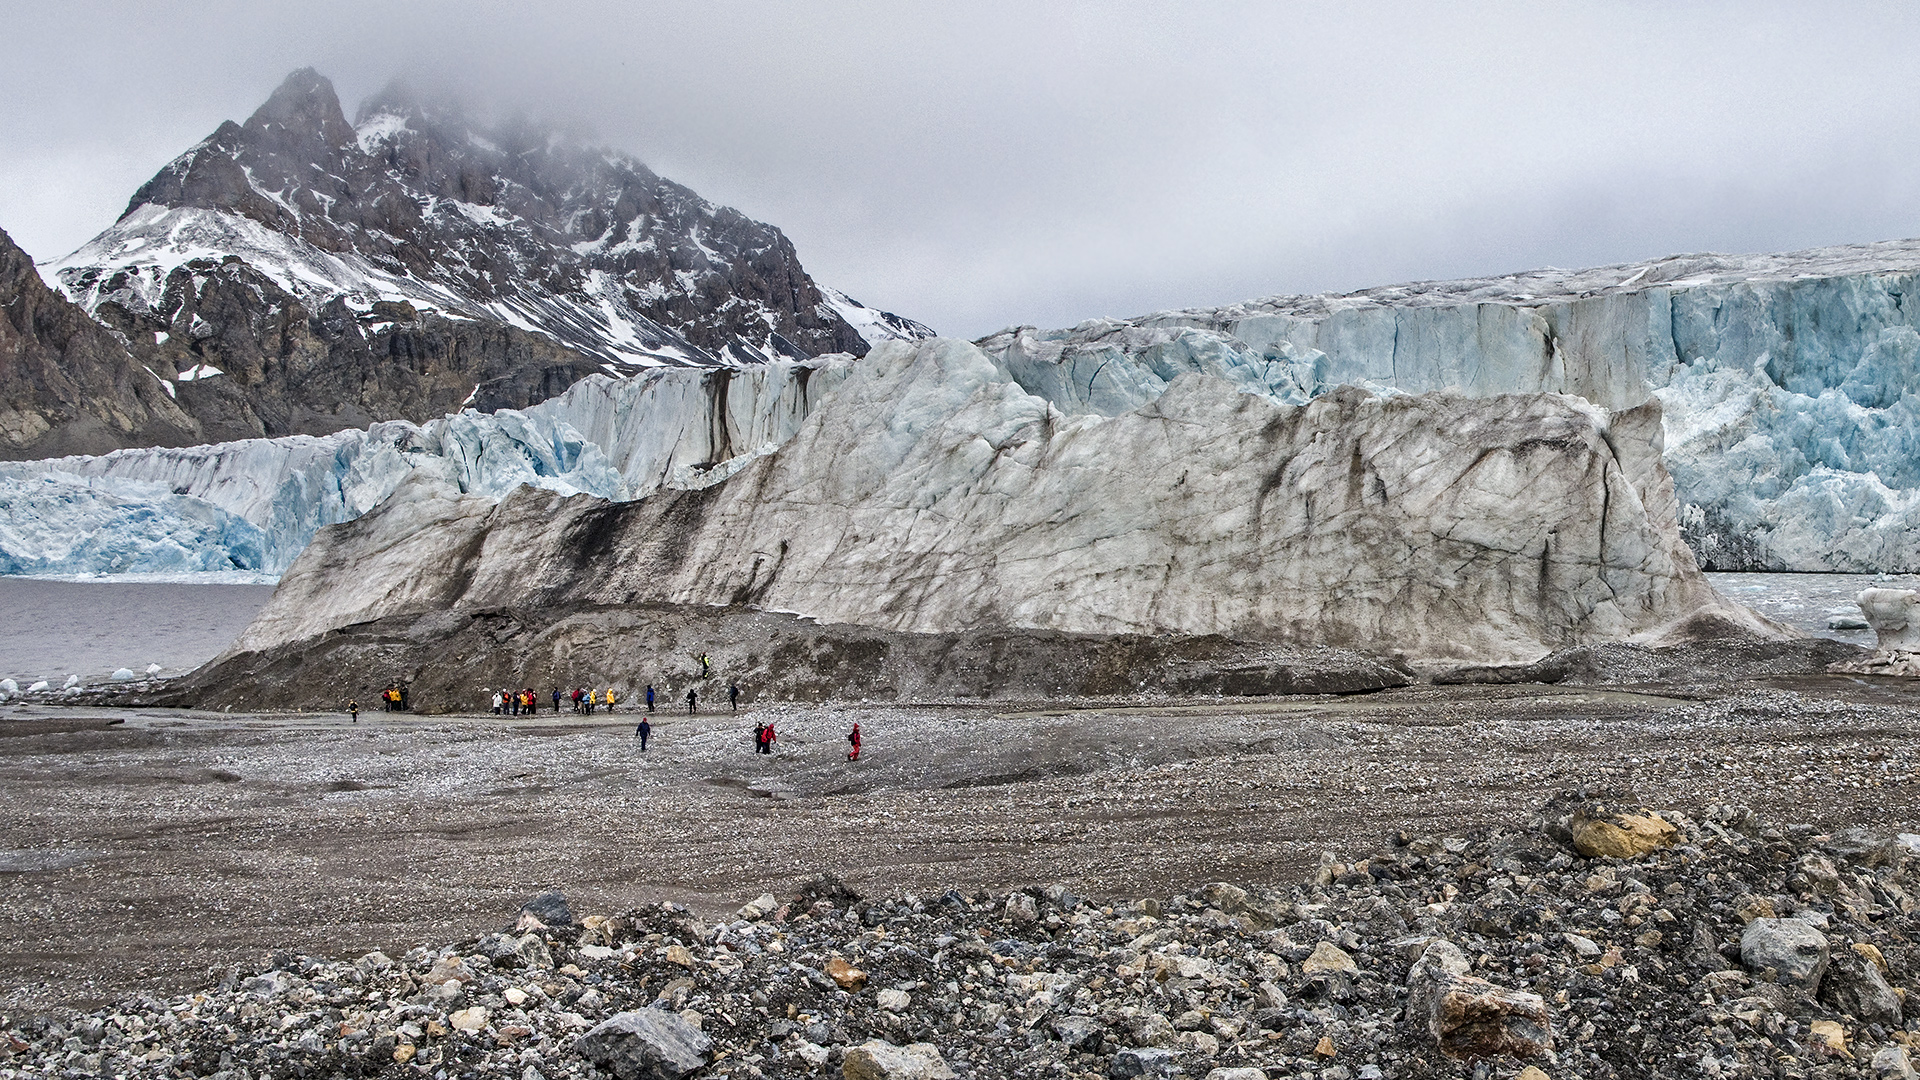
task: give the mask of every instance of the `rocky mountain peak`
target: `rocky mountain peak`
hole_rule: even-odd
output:
[[[868,307],[813,281],[782,232],[664,178],[628,154],[589,145],[520,118],[491,123],[393,83],[365,103],[349,125],[330,80],[310,68],[294,72],[244,124],[227,122],[144,184],[114,227],[47,270],[71,298],[132,340],[157,344],[184,373],[214,369],[244,391],[224,398],[223,419],[209,428],[229,436],[324,432],[383,418],[427,419],[450,407],[524,407],[597,370],[620,376],[663,365],[729,367],[842,352],[863,355],[874,341],[932,336],[926,326]],[[475,357],[476,332],[509,352]]]
[[[268,99],[246,122],[245,129],[257,137],[267,137],[277,130],[291,143],[301,143],[342,150],[354,143],[355,129],[348,123],[331,81],[310,67],[291,73]]]

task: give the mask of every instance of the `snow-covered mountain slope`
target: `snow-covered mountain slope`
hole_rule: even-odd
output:
[[[1066,416],[972,344],[947,341],[880,345],[814,408],[792,439],[721,484],[623,504],[520,489],[497,503],[425,481],[405,487],[357,521],[321,530],[233,651],[268,649],[381,616],[480,608],[618,603],[747,604],[834,621],[925,633],[1003,627],[1099,632],[1173,632],[1353,646],[1429,665],[1524,662],[1578,642],[1777,631],[1712,593],[1678,539],[1665,475],[1638,428],[1657,424],[1655,406],[1614,415],[1570,395],[1378,395],[1350,388],[1290,407],[1203,375],[1183,375],[1150,404],[1111,416]]]
[[[136,361],[116,336],[43,282],[29,256],[0,230],[0,460],[45,457],[58,454],[100,453],[126,445],[177,445],[203,441],[201,428],[172,398],[173,387]]]
[[[245,124],[226,123],[142,186],[119,221],[79,250],[42,268],[51,281],[171,372],[211,368],[226,383],[191,394],[187,406],[210,402],[222,434],[326,433],[385,419],[425,420],[466,402],[485,410],[531,405],[597,369],[618,375],[657,366],[737,366],[840,352],[863,354],[875,340],[932,336],[928,328],[815,285],[780,230],[703,199],[624,154],[581,145],[519,122],[489,127],[390,90],[365,104],[349,125],[329,81],[306,69],[293,74]],[[213,400],[237,384],[242,402]]]
[[[980,341],[1024,386],[1072,412],[1115,414],[1155,398],[1182,371],[1207,371],[1243,390],[1301,403],[1343,384],[1488,395],[1515,392],[1571,393],[1610,409],[1634,408],[1653,396],[1664,406],[1664,454],[1678,490],[1686,539],[1707,568],[1866,572],[1920,570],[1920,304],[1920,240],[1754,256],[1686,256],[1580,271],[1545,270],[1494,278],[1397,286],[1344,295],[1277,297],[1221,308],[1092,321],[1062,331],[1014,328]]]
[[[251,571],[269,580],[288,567],[319,527],[363,515],[417,473],[471,496],[498,499],[522,484],[567,494],[583,492],[614,500],[636,499],[661,487],[697,488],[718,482],[789,438],[821,397],[844,378],[852,357],[841,355],[805,361],[778,361],[741,370],[658,369],[632,378],[589,377],[555,397],[525,410],[466,411],[421,425],[398,420],[321,437],[295,436],[172,449],[145,449],[0,466],[0,574],[178,573]]]

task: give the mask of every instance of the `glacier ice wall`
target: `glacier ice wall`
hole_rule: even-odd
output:
[[[1177,377],[1155,401],[1113,416],[1066,416],[971,343],[938,340],[877,345],[778,452],[752,459],[729,483],[621,504],[520,489],[501,501],[468,497],[424,479],[358,520],[321,531],[229,653],[276,649],[370,619],[518,607],[567,610],[611,603],[745,604],[822,619],[919,633],[1028,627],[1072,632],[1216,634],[1385,650],[1418,664],[1525,663],[1572,643],[1778,632],[1713,593],[1676,536],[1665,474],[1631,429],[1655,424],[1652,407],[1614,414],[1572,395],[1373,394],[1349,387],[1291,407],[1196,373]]]
[[[1203,372],[1283,402],[1302,403],[1345,383],[1414,393],[1447,389],[1478,397],[1509,392],[1568,392],[1617,411],[1657,398],[1664,410],[1663,451],[1680,499],[1683,534],[1705,568],[1869,572],[1920,571],[1920,240],[1779,255],[1732,258],[1689,256],[1576,272],[1549,270],[1498,278],[1401,286],[1342,296],[1280,297],[1217,309],[1165,312],[1128,320],[1098,320],[1058,332],[1019,327],[982,340],[1022,385],[1072,413],[1118,414],[1154,398],[1181,372]]]
[[[458,413],[420,426],[398,420],[322,437],[298,436],[184,448],[122,450],[107,455],[0,464],[0,573],[50,575],[254,570],[265,579],[282,573],[321,526],[358,518],[415,474],[442,481],[460,492],[497,499],[521,484],[565,494],[588,493],[612,500],[631,500],[663,487],[699,488],[716,482],[790,437],[816,401],[844,377],[848,356],[777,362],[742,370],[663,369],[620,380],[596,375],[529,409]]]

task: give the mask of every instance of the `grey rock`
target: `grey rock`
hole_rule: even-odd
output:
[[[1162,1048],[1143,1047],[1122,1049],[1115,1053],[1109,1065],[1108,1076],[1114,1080],[1131,1080],[1136,1077],[1148,1080],[1166,1080],[1174,1075],[1177,1055],[1174,1051]]]
[[[714,1043],[708,1036],[676,1015],[657,1009],[642,1009],[616,1014],[580,1037],[575,1044],[576,1051],[597,1066],[614,1074],[620,1080],[679,1080],[705,1066],[710,1062]]]
[[[1602,951],[1598,944],[1586,937],[1579,934],[1569,932],[1562,935],[1564,940],[1577,956],[1584,958],[1595,958],[1601,955]]]
[[[1065,1046],[1075,1050],[1097,1047],[1105,1027],[1100,1022],[1090,1017],[1068,1015],[1055,1018],[1051,1023],[1051,1028]]]
[[[1854,827],[1837,832],[1820,845],[1821,849],[1840,862],[1867,867],[1876,867],[1894,863],[1904,858],[1904,848],[1893,834],[1865,827]]]
[[[1812,990],[1817,988],[1829,962],[1829,946],[1826,936],[1811,923],[1797,919],[1757,918],[1748,924],[1742,935],[1740,946],[1741,960],[1749,970],[1760,974],[1772,969],[1780,983]]]
[[[547,926],[568,926],[574,924],[574,918],[563,894],[556,891],[550,891],[538,895],[521,906],[521,912],[532,915]]]
[[[1906,1048],[1895,1043],[1879,1048],[1872,1056],[1870,1066],[1875,1080],[1914,1080],[1920,1073],[1916,1073]]]
[[[1870,960],[1844,948],[1831,956],[1826,973],[1819,986],[1819,999],[1841,1012],[1852,1016],[1863,1023],[1877,1023],[1890,1028],[1899,1027],[1902,1016],[1902,1001],[1882,976],[1877,966]]]

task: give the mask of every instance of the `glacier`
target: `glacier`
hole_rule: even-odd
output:
[[[1648,445],[1657,406],[1612,412],[1569,394],[1371,393],[1351,386],[1290,406],[1195,372],[1176,377],[1155,400],[1114,416],[1066,415],[973,343],[941,339],[877,345],[775,453],[753,456],[729,482],[622,503],[520,487],[502,500],[470,496],[421,472],[372,513],[320,532],[227,655],[270,666],[333,630],[378,620],[391,633],[442,633],[479,613],[571,613],[583,620],[572,632],[597,636],[596,612],[634,618],[634,605],[745,606],[914,635],[1032,630],[1093,634],[1178,634],[1368,649],[1425,669],[1529,663],[1560,647],[1602,641],[1676,643],[1732,635],[1776,637],[1790,633],[1715,595],[1677,536],[1670,483]]]
[[[1676,489],[1679,530],[1703,569],[1872,573],[1920,571],[1920,304],[1920,240],[1760,256],[1685,256],[1579,271],[1543,270],[1486,279],[1404,285],[1340,295],[1274,297],[1226,307],[1097,320],[1060,330],[1015,327],[977,342],[1018,387],[1069,416],[1118,416],[1160,398],[1182,374],[1208,375],[1219,389],[1301,406],[1348,384],[1378,396],[1446,391],[1479,398],[1511,393],[1569,394],[1617,415],[1657,402],[1662,423],[1634,436],[1662,459]],[[854,361],[839,355],[713,371],[653,368],[629,378],[593,377],[530,409],[462,413],[420,425],[395,422],[318,438],[301,437],[0,465],[10,483],[0,518],[0,572],[39,574],[245,571],[277,576],[321,526],[356,518],[421,470],[468,493],[499,497],[519,484],[619,501],[715,483],[787,440]],[[829,293],[862,328],[883,315]]]
[[[42,576],[250,572],[267,581],[283,572],[321,527],[364,515],[417,473],[468,495],[498,499],[522,484],[566,495],[585,493],[623,502],[665,487],[696,489],[717,483],[790,437],[818,399],[844,378],[852,357],[841,354],[804,361],[780,361],[743,369],[655,369],[631,378],[588,377],[556,397],[523,410],[466,411],[421,425],[396,420],[331,435],[256,439],[196,447],[122,450],[107,454],[0,465],[0,573]]]
[[[1479,397],[1503,393],[1568,393],[1616,411],[1657,399],[1663,410],[1661,444],[1680,499],[1683,535],[1705,569],[1907,573],[1920,567],[1920,244],[1911,240],[1758,256],[1684,256],[1578,271],[1542,270],[1491,278],[1403,285],[1341,295],[1275,297],[1221,308],[1168,311],[1131,319],[1093,320],[1065,330],[1010,329],[982,340],[1022,385],[1072,413],[1117,414],[1152,399],[1183,371],[1207,372],[1245,391],[1300,404],[1345,383],[1415,393],[1444,389]]]

